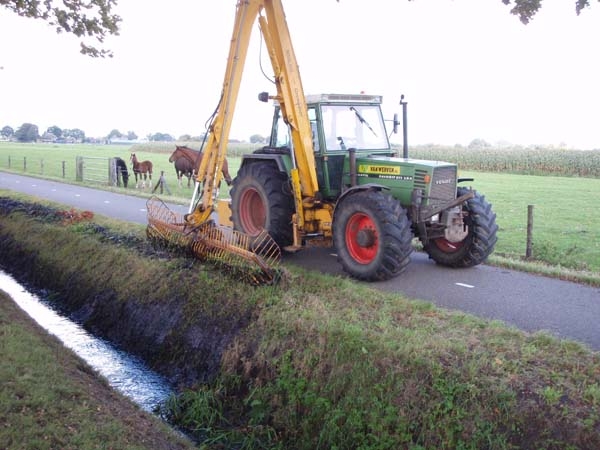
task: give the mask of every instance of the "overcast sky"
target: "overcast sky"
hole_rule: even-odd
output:
[[[306,94],[326,92],[383,94],[386,118],[400,111],[400,94],[409,102],[409,143],[466,144],[477,137],[493,143],[566,145],[578,149],[600,148],[600,61],[597,48],[600,42],[600,6],[595,2],[578,17],[574,11],[574,0],[545,0],[539,14],[526,27],[498,0],[283,0]],[[115,55],[113,59],[95,59],[79,54],[79,38],[65,33],[59,35],[43,21],[21,18],[0,7],[0,113],[0,128],[8,124],[15,129],[25,122],[37,124],[41,134],[49,127],[80,128],[89,136],[105,136],[115,128],[124,133],[132,130],[141,137],[158,132],[179,135],[201,133],[219,98],[237,0],[184,0],[156,1],[120,0],[115,12],[123,18],[120,35],[106,40]],[[269,135],[272,106],[257,101],[258,92],[275,90],[259,71],[259,34],[256,26],[230,137],[245,140],[253,134]],[[263,50],[263,65],[271,75],[269,60]]]

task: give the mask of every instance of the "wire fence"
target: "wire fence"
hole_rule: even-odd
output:
[[[112,186],[120,186],[125,185],[128,177],[126,170],[119,170],[117,162],[118,158],[77,156],[74,163],[71,161],[59,161],[52,159],[49,160],[24,156],[18,156],[8,155],[5,161],[0,165],[12,171],[21,172],[33,175],[37,175],[74,181]]]

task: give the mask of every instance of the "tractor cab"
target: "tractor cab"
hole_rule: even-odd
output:
[[[344,175],[344,167],[348,165],[349,149],[355,150],[358,156],[376,155],[381,156],[392,156],[394,152],[390,145],[381,109],[382,97],[377,95],[365,95],[322,94],[306,96],[308,115],[311,126],[313,148],[320,194],[324,198],[333,199],[340,195],[345,184]],[[284,122],[279,104],[275,103],[275,108],[270,146],[272,148],[287,148],[291,143],[287,124]]]

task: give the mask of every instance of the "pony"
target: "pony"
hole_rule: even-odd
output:
[[[176,145],[176,149],[170,156],[169,161],[174,163],[180,185],[181,187],[181,178],[179,168],[178,170],[178,165],[192,171],[189,175],[188,172],[181,173],[188,176],[188,186],[189,187],[190,176],[195,175],[199,168],[203,157],[203,153],[192,149],[186,146],[180,146]],[[224,178],[228,186],[230,186],[232,182],[232,178],[228,170],[228,164],[227,159],[224,159],[222,169],[223,178]]]
[[[119,157],[115,157],[116,168],[117,176],[117,183],[118,181],[120,176],[123,182],[124,187],[127,188],[128,182],[129,174],[126,163],[123,159]]]
[[[145,182],[147,178],[152,179],[152,172],[153,166],[152,162],[147,160],[145,161],[139,162],[137,158],[135,153],[131,153],[130,161],[131,161],[133,168],[133,172],[135,176],[136,182],[136,187],[138,187],[138,175],[140,180],[142,183],[142,188],[145,188]]]

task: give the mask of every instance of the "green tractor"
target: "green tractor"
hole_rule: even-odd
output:
[[[382,96],[325,94],[306,98],[312,145],[298,146],[292,138],[293,121],[276,100],[271,135],[269,145],[243,157],[241,166],[231,188],[230,218],[235,230],[256,237],[265,229],[280,247],[288,251],[295,251],[305,246],[335,246],[338,259],[345,271],[355,278],[372,281],[389,279],[400,274],[409,262],[414,237],[419,238],[425,252],[437,263],[452,267],[470,267],[484,262],[495,248],[497,227],[491,206],[482,195],[467,187],[458,187],[460,183],[473,180],[458,178],[456,164],[410,159],[406,150],[406,130],[404,126],[404,155],[400,156],[391,148],[381,108]],[[312,169],[316,179],[316,192],[307,192]],[[399,123],[395,115],[392,128],[395,133]],[[406,102],[403,106],[406,120]],[[263,94],[259,98],[269,98]]]

